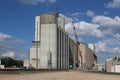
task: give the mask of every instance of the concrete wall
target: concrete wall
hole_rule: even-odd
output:
[[[59,25],[61,29],[64,30],[65,30],[65,19],[63,17],[59,17],[58,20],[58,27]]]
[[[115,72],[115,65],[120,65],[120,62],[117,62],[107,61],[105,65],[105,68],[106,72]],[[120,72],[119,71],[119,73],[120,73]]]
[[[76,45],[74,41],[70,38],[69,39],[69,65],[72,65],[75,70],[78,66],[78,50]]]
[[[34,47],[30,48],[30,53],[29,57],[30,55],[29,61],[30,59],[30,64],[32,68],[39,68],[40,62],[40,56],[39,58],[40,52],[40,47],[35,48],[37,47]],[[38,56],[37,57],[37,55],[38,55]]]
[[[80,66],[84,69],[92,69],[94,62],[94,54],[92,50],[87,47],[88,46],[83,43],[81,43],[79,47],[80,49],[80,51],[82,55],[82,66]]]
[[[30,66],[29,61],[30,60],[24,60],[23,63],[24,68],[25,67],[29,67]]]
[[[55,24],[42,24],[41,27],[41,38],[40,42],[41,40],[40,51],[40,56],[39,54],[40,60],[40,68],[45,69],[49,68],[48,67],[48,52],[50,51],[52,55],[52,69],[56,69],[57,67],[57,61],[56,63],[57,59],[57,28]]]
[[[56,16],[57,15],[48,13],[46,14],[41,15],[40,23],[43,24],[50,24],[48,23],[56,24]]]
[[[35,41],[40,41],[41,35],[41,30],[40,23],[41,25],[40,20],[41,19],[40,16],[36,16],[35,21]]]

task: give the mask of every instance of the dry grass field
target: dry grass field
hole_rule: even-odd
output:
[[[68,71],[70,72],[64,71],[60,71],[56,72],[46,72],[32,73],[27,73],[13,74],[0,74],[0,80],[120,80],[120,75],[105,74],[94,73],[90,73],[77,71]]]

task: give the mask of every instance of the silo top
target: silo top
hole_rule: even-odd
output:
[[[44,14],[40,16],[40,20],[41,24],[48,24],[53,23],[51,24],[56,24],[56,15],[55,14],[47,13],[48,14]]]

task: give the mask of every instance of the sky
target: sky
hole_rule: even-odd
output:
[[[86,43],[91,43],[95,44],[95,53],[98,57],[98,62],[101,63],[105,62],[105,59],[117,56],[120,56],[120,0],[0,0],[0,57],[12,57],[18,59],[24,59],[28,58],[29,49],[31,46],[33,39],[34,41],[35,25],[35,16],[36,16],[49,12],[55,12],[57,8],[58,10],[59,8],[59,15],[65,18],[65,29],[74,40],[75,38],[73,31],[73,28],[71,23],[73,20],[77,31],[79,41],[82,41]]]

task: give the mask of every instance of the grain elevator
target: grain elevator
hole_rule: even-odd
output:
[[[30,49],[30,57],[29,55],[30,66],[36,69],[68,69],[69,67],[69,40],[68,33],[66,33],[64,28],[65,22],[64,18],[63,17],[59,17],[58,19],[58,15],[57,13],[55,14],[51,13],[47,13],[45,14],[44,14],[40,16],[36,16],[35,23],[35,39],[36,40],[32,41],[32,47]]]

